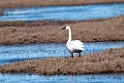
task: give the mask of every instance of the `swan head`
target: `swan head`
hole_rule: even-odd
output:
[[[62,28],[63,29],[70,29],[70,26],[67,25]]]

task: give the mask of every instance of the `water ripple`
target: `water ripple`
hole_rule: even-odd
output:
[[[8,9],[4,11],[4,15],[2,16],[0,16],[0,20],[3,21],[8,20],[6,21],[21,20],[21,21],[28,20],[82,20],[99,19],[104,19],[112,17],[121,16],[119,15],[124,15],[124,3],[121,3],[117,4],[105,4],[93,5],[77,6],[64,6],[48,7],[42,7],[26,8],[18,8],[11,10]]]

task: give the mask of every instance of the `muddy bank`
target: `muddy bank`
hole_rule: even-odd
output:
[[[19,62],[8,65],[0,66],[0,72],[5,73],[25,73],[36,74],[51,75],[60,74],[64,75],[73,74],[95,74],[112,73],[124,73],[124,48],[120,48],[116,49],[111,49],[101,52],[94,54],[88,54],[81,57],[76,56],[73,58],[69,57],[57,58],[52,58],[44,59],[32,60]]]
[[[7,8],[18,8],[31,7],[46,6],[61,6],[76,5],[80,5],[95,4],[99,4],[114,3],[119,3],[124,2],[124,0],[91,0],[93,1],[89,0],[76,0],[78,1],[70,0],[58,0],[60,1],[56,0],[34,0],[36,1],[32,0],[0,0],[0,8],[4,8],[2,9]]]
[[[11,22],[5,22],[5,26],[4,24],[0,22],[0,27],[1,25],[0,32],[0,44],[2,45],[19,44],[39,43],[48,42],[66,42],[68,37],[68,31],[66,30],[63,31],[61,28],[66,25],[70,25],[71,26],[73,39],[78,39],[82,41],[83,42],[87,42],[104,41],[123,41],[124,39],[124,16],[118,16],[120,17],[109,18],[111,19],[100,20],[82,21],[41,21],[37,21],[37,23],[33,25],[31,23],[31,26],[29,21],[29,23]]]

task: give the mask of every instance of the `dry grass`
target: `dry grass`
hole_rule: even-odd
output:
[[[117,49],[110,49],[103,52],[101,52],[94,54],[88,54],[81,57],[76,56],[73,58],[69,57],[61,58],[52,58],[44,59],[32,60],[19,62],[7,65],[1,66],[0,67],[0,72],[5,73],[24,73],[39,74],[50,75],[61,74],[65,75],[72,74],[95,74],[112,73],[124,73],[124,48],[121,48]]]
[[[32,0],[0,0],[0,8],[15,8],[19,7],[17,8],[24,7],[29,7],[44,6],[53,6],[68,5],[79,5],[94,4],[100,4],[103,3],[101,4],[110,3],[119,3],[124,2],[124,0],[75,0],[77,1],[73,0],[34,0],[36,1]]]
[[[61,21],[42,21],[40,25],[40,21],[38,21],[37,21],[36,25],[31,25],[27,23],[22,23],[22,24],[18,22],[19,23],[18,25],[15,21],[15,26],[14,24],[13,26],[14,22],[11,24],[7,26],[3,25],[0,29],[0,43],[1,45],[12,44],[26,44],[33,43],[50,42],[66,42],[68,37],[68,31],[66,30],[63,31],[61,28],[66,25],[70,25],[72,29],[73,40],[74,39],[78,39],[84,42],[102,41],[123,41],[124,39],[124,16],[118,16],[120,17],[116,17],[104,20],[100,20],[84,21],[68,21],[63,22]],[[2,24],[1,22],[0,26]],[[37,23],[39,22],[39,24]]]
[[[18,27],[22,26],[21,27],[25,26],[23,27],[29,27],[34,26],[32,27],[39,26],[52,25],[62,25],[66,23],[70,23],[81,22],[79,21],[64,21],[56,20],[58,21],[54,20],[42,20],[44,21],[40,20],[35,20],[37,21],[0,21],[0,28],[4,27],[8,27],[13,26]]]

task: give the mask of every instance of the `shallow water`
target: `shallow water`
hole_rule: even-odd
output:
[[[12,74],[14,75],[10,74],[0,74],[0,83],[124,83],[124,74],[116,74],[100,75],[72,75],[60,76],[62,75],[58,76],[59,75],[51,76],[35,75],[21,74]]]
[[[71,55],[68,51],[66,47],[65,43],[40,43],[42,44],[37,44],[21,45],[14,45],[0,46],[0,65],[2,65],[6,64],[20,61],[24,60],[35,59],[42,58],[57,57],[62,57],[71,56]],[[82,53],[82,55],[90,53],[94,53],[105,50],[111,48],[117,48],[124,47],[124,41],[120,41],[122,42],[96,42],[92,43],[94,42],[90,43],[92,42],[86,43],[88,42],[84,43],[85,49]],[[77,55],[76,53],[75,56]]]
[[[124,15],[124,3],[119,3],[121,4],[105,4],[93,5],[77,6],[64,6],[48,7],[41,7],[25,8],[18,8],[11,10],[8,9],[4,11],[4,15],[2,16],[0,16],[0,20],[3,21],[8,20],[6,21],[19,20],[23,21],[26,20],[49,20],[47,19],[52,20],[83,20],[96,19],[101,18],[103,19],[117,16]]]

